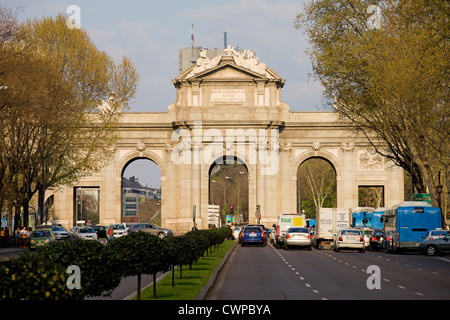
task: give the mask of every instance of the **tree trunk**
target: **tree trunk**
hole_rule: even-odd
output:
[[[153,276],[153,296],[155,300],[157,296],[156,293],[156,273],[154,273]]]
[[[137,277],[137,300],[141,300],[141,274],[139,273]]]

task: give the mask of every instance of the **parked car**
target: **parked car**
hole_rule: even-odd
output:
[[[117,238],[128,235],[128,231],[125,225],[121,223],[117,224],[111,224],[110,227],[111,228],[112,226],[113,230],[113,234],[114,233],[113,237],[116,238]],[[109,238],[109,234],[108,232],[108,236]],[[109,228],[108,229],[109,231]]]
[[[109,227],[98,225],[94,226],[91,227],[96,231],[98,239],[105,238],[107,238],[108,228]]]
[[[55,236],[56,240],[69,240],[70,238],[69,232],[63,227],[61,226],[53,226],[51,230],[52,230]],[[41,229],[44,230],[46,229]],[[39,230],[41,230],[40,228]]]
[[[365,244],[364,237],[359,229],[349,229],[345,228],[340,230],[334,239],[334,251],[338,252],[342,249],[356,249],[363,253],[365,250]]]
[[[267,242],[267,237],[264,235],[266,234],[262,227],[258,226],[246,226],[242,233],[241,242],[241,246],[243,247],[247,244],[259,244],[262,246],[266,246]]]
[[[425,240],[431,240],[435,239],[442,238],[449,234],[449,231],[440,229],[434,229],[436,230],[431,230],[427,232],[427,234],[423,237],[421,237]]]
[[[433,256],[444,253],[450,253],[450,234],[448,234],[442,238],[438,238],[430,240],[425,240],[420,243],[418,247],[421,254],[426,254],[429,256]]]
[[[287,230],[285,238],[284,247],[285,250],[288,250],[290,246],[295,246],[306,247],[308,251],[312,249],[311,242],[311,235],[308,229],[304,227],[292,227]]]
[[[152,234],[161,238],[165,238],[169,236],[173,236],[173,231],[168,229],[162,228],[154,225],[150,223],[139,223],[130,226],[129,231],[130,233],[137,232],[147,232]]]
[[[92,227],[80,227],[76,230],[77,238],[77,239],[86,240],[97,240],[98,238],[98,237],[95,231]]]
[[[374,231],[370,239],[369,251],[370,250],[380,250],[384,248],[384,232],[381,230],[374,230]]]
[[[51,228],[46,228],[44,229],[38,229],[32,232],[30,236],[30,249],[33,250],[40,248],[51,243],[56,240],[56,238]]]
[[[76,231],[81,227],[75,226],[77,227],[72,227],[69,231],[69,238],[72,240],[76,240],[78,237]]]

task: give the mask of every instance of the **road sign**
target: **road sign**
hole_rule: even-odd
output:
[[[209,205],[208,208],[208,220],[207,218],[208,224],[212,224],[217,225],[219,224],[220,210],[220,206],[218,205]]]

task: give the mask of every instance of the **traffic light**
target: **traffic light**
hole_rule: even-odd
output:
[[[232,204],[230,207],[230,214],[233,215],[234,215],[234,209]]]

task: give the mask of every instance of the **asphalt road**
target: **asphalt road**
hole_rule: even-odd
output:
[[[316,250],[308,251],[301,249],[283,250],[268,245],[264,247],[236,247],[206,299],[209,300],[372,300],[450,300],[450,256],[430,257],[415,253],[395,254],[367,251],[363,253],[348,251],[335,252],[331,250]]]

